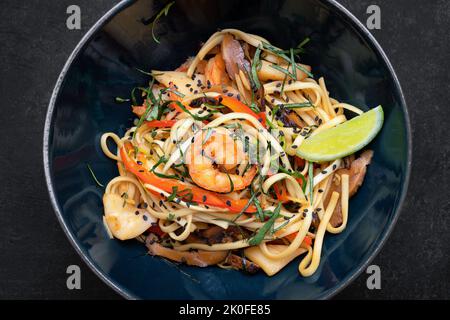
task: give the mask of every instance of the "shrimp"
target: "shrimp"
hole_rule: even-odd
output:
[[[234,170],[239,164],[246,160],[246,157],[241,140],[233,140],[232,134],[228,129],[222,128],[215,128],[209,133],[203,133],[198,135],[189,149],[186,155],[188,169],[191,177],[194,182],[201,187],[216,192],[224,193],[241,190],[247,187],[252,181],[256,173],[256,167],[252,167],[241,176]]]
[[[121,240],[125,240],[134,238],[140,235],[148,229],[152,224],[156,222],[156,219],[151,216],[146,210],[137,208],[125,202],[121,196],[113,193],[106,193],[103,198],[106,223],[113,236]]]

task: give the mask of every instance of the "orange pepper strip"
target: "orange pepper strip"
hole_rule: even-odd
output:
[[[226,208],[233,212],[241,212],[249,201],[245,199],[235,200],[225,196],[220,196],[217,194],[198,187],[187,185],[177,180],[168,178],[162,178],[147,170],[145,170],[128,156],[128,152],[132,151],[132,147],[130,143],[126,143],[123,148],[120,149],[120,156],[127,170],[134,174],[136,176],[144,183],[153,185],[169,193],[173,193],[173,187],[177,187],[178,192],[181,192],[185,190],[189,190],[193,196],[192,200],[200,204],[221,208]],[[253,212],[257,210],[253,207],[249,207],[245,212]]]
[[[249,114],[253,116],[260,121],[263,126],[265,127],[266,125],[265,120],[265,116],[264,112],[256,113],[251,109],[247,105],[236,99],[231,97],[221,95],[216,98],[217,99],[218,99],[222,105],[226,106],[234,112],[245,113]]]
[[[312,245],[312,238],[309,236],[305,236],[305,237],[302,243],[303,245],[310,246]],[[290,234],[284,237],[286,238],[290,241],[292,242],[295,238],[298,232],[293,232],[295,233]]]
[[[151,120],[153,121],[148,121],[144,123],[149,127],[154,128],[165,128],[172,127],[176,122],[176,120]]]

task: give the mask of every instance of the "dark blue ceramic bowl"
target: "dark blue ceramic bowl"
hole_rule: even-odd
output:
[[[55,87],[48,111],[44,137],[44,161],[47,183],[51,199],[58,218],[71,243],[93,271],[110,286],[126,298],[163,299],[314,299],[329,298],[348,284],[362,271],[381,248],[395,223],[407,189],[411,155],[411,139],[407,111],[398,80],[387,58],[373,37],[348,11],[334,1],[316,0],[245,1],[239,0],[208,1],[177,0],[167,17],[161,19],[156,30],[162,42],[158,45],[153,41],[148,21],[161,7],[161,1],[123,1],[101,18],[80,42],[68,60]],[[385,112],[385,123],[381,132],[369,147],[375,151],[374,160],[369,169],[363,186],[350,203],[350,217],[347,229],[340,235],[327,235],[322,254],[320,267],[312,277],[302,279],[297,270],[298,260],[273,277],[267,277],[262,272],[253,276],[214,267],[204,268],[176,267],[156,258],[145,255],[145,246],[135,241],[123,242],[109,239],[102,223],[102,189],[95,185],[86,165],[91,165],[99,180],[105,183],[117,175],[117,165],[104,156],[99,146],[99,138],[106,130],[121,133],[131,125],[133,118],[128,105],[114,103],[115,96],[128,96],[131,88],[149,80],[135,69],[172,69],[198,50],[200,42],[205,40],[219,28],[236,28],[263,36],[278,46],[287,48],[296,45],[308,35],[311,39],[304,61],[312,65],[316,77],[324,76],[333,97],[367,109],[382,104]]]

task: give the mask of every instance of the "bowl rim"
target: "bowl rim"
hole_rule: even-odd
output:
[[[65,63],[61,72],[58,77],[52,93],[46,114],[43,138],[43,161],[46,184],[53,209],[64,232],[69,241],[79,255],[89,268],[105,283],[124,298],[133,300],[142,299],[116,283],[116,281],[107,275],[94,264],[83,252],[64,220],[53,186],[53,180],[50,166],[49,143],[52,122],[56,101],[67,73],[74,61],[97,32],[118,13],[135,2],[137,0],[122,0],[106,12],[85,34],[77,44]],[[351,25],[381,59],[387,69],[394,84],[394,89],[398,95],[403,113],[403,119],[406,128],[407,148],[406,171],[398,204],[390,223],[384,231],[379,242],[367,259],[361,263],[357,269],[346,277],[335,287],[320,295],[317,299],[330,299],[343,290],[362,273],[378,254],[392,232],[402,210],[407,193],[410,179],[412,160],[412,135],[409,114],[404,95],[397,76],[387,56],[378,42],[366,27],[347,9],[335,0],[316,0],[327,5]]]

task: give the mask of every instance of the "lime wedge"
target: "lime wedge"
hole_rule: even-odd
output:
[[[323,131],[305,140],[300,146],[296,154],[309,161],[316,162],[322,162],[329,161],[344,157],[360,150],[372,141],[382,127],[384,116],[382,107],[379,106],[366,112],[332,128]]]

